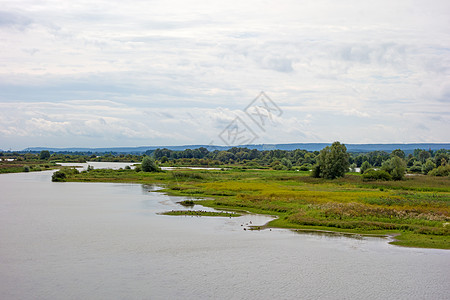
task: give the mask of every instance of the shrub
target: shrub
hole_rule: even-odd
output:
[[[369,169],[373,168],[372,167],[370,163],[366,161],[364,161],[361,166],[360,169],[360,173],[362,174]]]
[[[52,181],[55,182],[62,182],[66,181],[66,177],[67,177],[65,173],[62,171],[57,171],[53,173],[52,177]]]
[[[47,150],[42,150],[40,153],[40,159],[43,160],[48,160],[51,156],[50,152]]]
[[[63,167],[58,171],[54,172],[52,176],[52,181],[55,182],[61,182],[66,181],[66,180],[69,175],[73,175],[81,173],[75,168]]]
[[[246,165],[249,167],[255,168],[259,168],[260,166],[257,162],[253,161],[248,161],[250,162],[246,162]]]
[[[289,160],[285,158],[282,158],[281,163],[287,170],[290,170],[292,167],[292,162]]]
[[[79,174],[79,172],[76,168],[70,167],[64,167],[59,170],[67,175],[70,175]]]
[[[183,172],[172,172],[172,176],[179,179],[181,178],[184,179],[203,179],[206,177],[199,173]]]
[[[422,164],[418,161],[416,162],[409,168],[409,172],[414,173],[421,173],[422,171]]]
[[[308,171],[312,169],[312,166],[309,164],[304,164],[300,166],[299,169],[301,171]]]
[[[283,170],[284,166],[279,163],[272,166],[273,171],[274,170]]]
[[[24,172],[30,172],[30,167],[28,166],[24,166],[23,169]]]
[[[430,159],[427,159],[425,163],[422,166],[422,173],[424,174],[428,174],[428,172],[429,172],[435,168],[436,168],[436,164],[432,161],[432,159],[428,158]]]
[[[312,169],[311,176],[315,178],[320,178],[320,167],[317,163],[316,165],[314,165]]]
[[[435,176],[450,176],[450,165],[441,166],[443,165],[440,166],[432,170],[428,173],[428,175]]]
[[[160,170],[160,169],[156,164],[154,160],[150,157],[149,156],[145,156],[142,161],[141,165],[142,171],[147,172],[159,172]]]
[[[383,170],[379,170],[369,169],[362,175],[364,181],[365,180],[385,180],[387,181],[392,179],[392,176],[387,172]]]

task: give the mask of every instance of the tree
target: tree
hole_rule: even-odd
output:
[[[421,173],[422,171],[422,163],[421,165],[420,161],[416,161],[409,169],[409,172],[414,173]]]
[[[335,142],[330,146],[328,146],[321,150],[318,159],[318,165],[313,171],[313,176],[318,174],[318,177],[329,179],[333,179],[344,176],[345,172],[347,172],[349,168],[349,156],[346,149],[345,145],[339,142]]]
[[[441,165],[446,163],[448,159],[448,155],[447,155],[444,153],[439,153],[435,155],[434,160],[437,167],[441,166]]]
[[[47,150],[42,150],[40,153],[40,159],[43,160],[48,160],[50,157],[51,156],[49,151]]]
[[[382,164],[381,170],[385,171],[391,175],[393,180],[403,180],[406,169],[406,163],[404,160],[397,156],[393,156],[393,157],[386,161]]]
[[[398,157],[394,157],[390,160],[392,161],[393,169],[391,173],[393,179],[396,180],[400,180],[404,179],[404,175],[406,170],[406,164],[404,160]]]
[[[282,158],[281,160],[281,164],[285,166],[287,170],[291,170],[292,166],[292,165],[291,161],[285,158]]]
[[[429,158],[429,159],[425,160],[427,161],[422,165],[422,172],[423,174],[427,174],[436,167],[436,165],[433,161],[433,160]]]
[[[406,158],[405,157],[405,153],[400,149],[395,149],[397,150],[393,150],[391,153],[391,157],[396,156],[402,159]]]
[[[145,156],[142,161],[141,166],[142,171],[147,172],[156,172],[160,171],[160,169],[156,164],[154,160],[150,157],[149,156]]]
[[[360,172],[361,174],[365,173],[365,171],[371,168],[372,168],[372,167],[368,161],[364,161],[361,166],[360,168]]]
[[[423,150],[419,153],[418,157],[422,163],[425,163],[426,160],[431,157],[431,156],[430,152]]]

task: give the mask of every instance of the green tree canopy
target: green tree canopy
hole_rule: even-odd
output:
[[[406,163],[404,160],[397,156],[393,156],[393,157],[383,163],[381,170],[388,172],[392,177],[392,179],[396,180],[400,180],[404,179],[404,175],[406,170]]]
[[[142,171],[147,172],[156,172],[160,171],[160,168],[158,167],[153,159],[154,158],[148,157],[150,156],[145,156],[142,161],[141,166]]]
[[[360,168],[360,172],[361,174],[365,173],[365,171],[371,168],[372,168],[372,167],[368,161],[364,161],[361,166]]]
[[[329,179],[333,179],[344,176],[345,172],[347,172],[349,168],[349,156],[345,145],[339,142],[335,142],[330,146],[328,146],[321,150],[318,159],[318,163],[313,172],[313,176],[318,177]]]
[[[395,149],[397,150],[393,150],[391,153],[391,157],[396,156],[402,159],[406,158],[405,157],[405,155],[404,151],[403,151],[400,149]]]
[[[40,159],[43,160],[48,160],[50,157],[51,156],[49,151],[47,150],[42,150],[40,153]]]
[[[430,159],[427,159],[425,163],[422,166],[422,171],[424,174],[428,174],[429,172],[435,168],[436,168],[436,164],[434,163],[432,159],[428,158]]]

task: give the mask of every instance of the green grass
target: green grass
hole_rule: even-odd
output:
[[[42,161],[14,161],[10,162],[6,161],[0,161],[0,174],[5,173],[9,173],[32,172],[43,171],[60,168],[56,164],[52,162]]]
[[[132,170],[94,170],[70,176],[69,181],[97,181],[146,183],[159,184],[165,187],[164,192],[177,196],[186,196],[206,199],[193,201],[205,206],[228,211],[245,211],[276,216],[267,226],[271,227],[333,231],[363,234],[400,234],[393,244],[405,246],[450,249],[450,207],[450,177],[415,176],[402,181],[380,181],[364,182],[359,174],[350,174],[335,180],[328,180],[309,177],[309,172],[237,169],[226,170],[180,170],[155,173],[136,172]]]
[[[423,235],[414,234],[409,232],[404,232],[397,236],[396,236],[394,241],[391,244],[408,247],[430,248],[443,249],[449,249],[449,245],[448,236]]]

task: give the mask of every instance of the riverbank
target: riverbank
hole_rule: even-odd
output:
[[[0,174],[10,173],[31,172],[44,171],[48,170],[57,169],[61,167],[52,162],[44,161],[19,161],[15,160],[13,161],[0,161]]]
[[[378,181],[366,182],[356,173],[348,174],[343,178],[332,180],[310,178],[308,172],[261,170],[248,170],[235,168],[228,170],[177,170],[154,173],[136,172],[132,170],[93,170],[69,176],[68,181],[99,182],[128,182],[148,184],[160,184],[166,188],[162,191],[170,195],[184,196],[201,205],[225,211],[248,211],[252,213],[272,215],[278,217],[265,226],[270,227],[309,230],[322,230],[356,234],[389,235],[399,234],[391,244],[412,247],[450,249],[449,211],[450,207],[450,178],[425,176],[409,178],[402,181]]]

